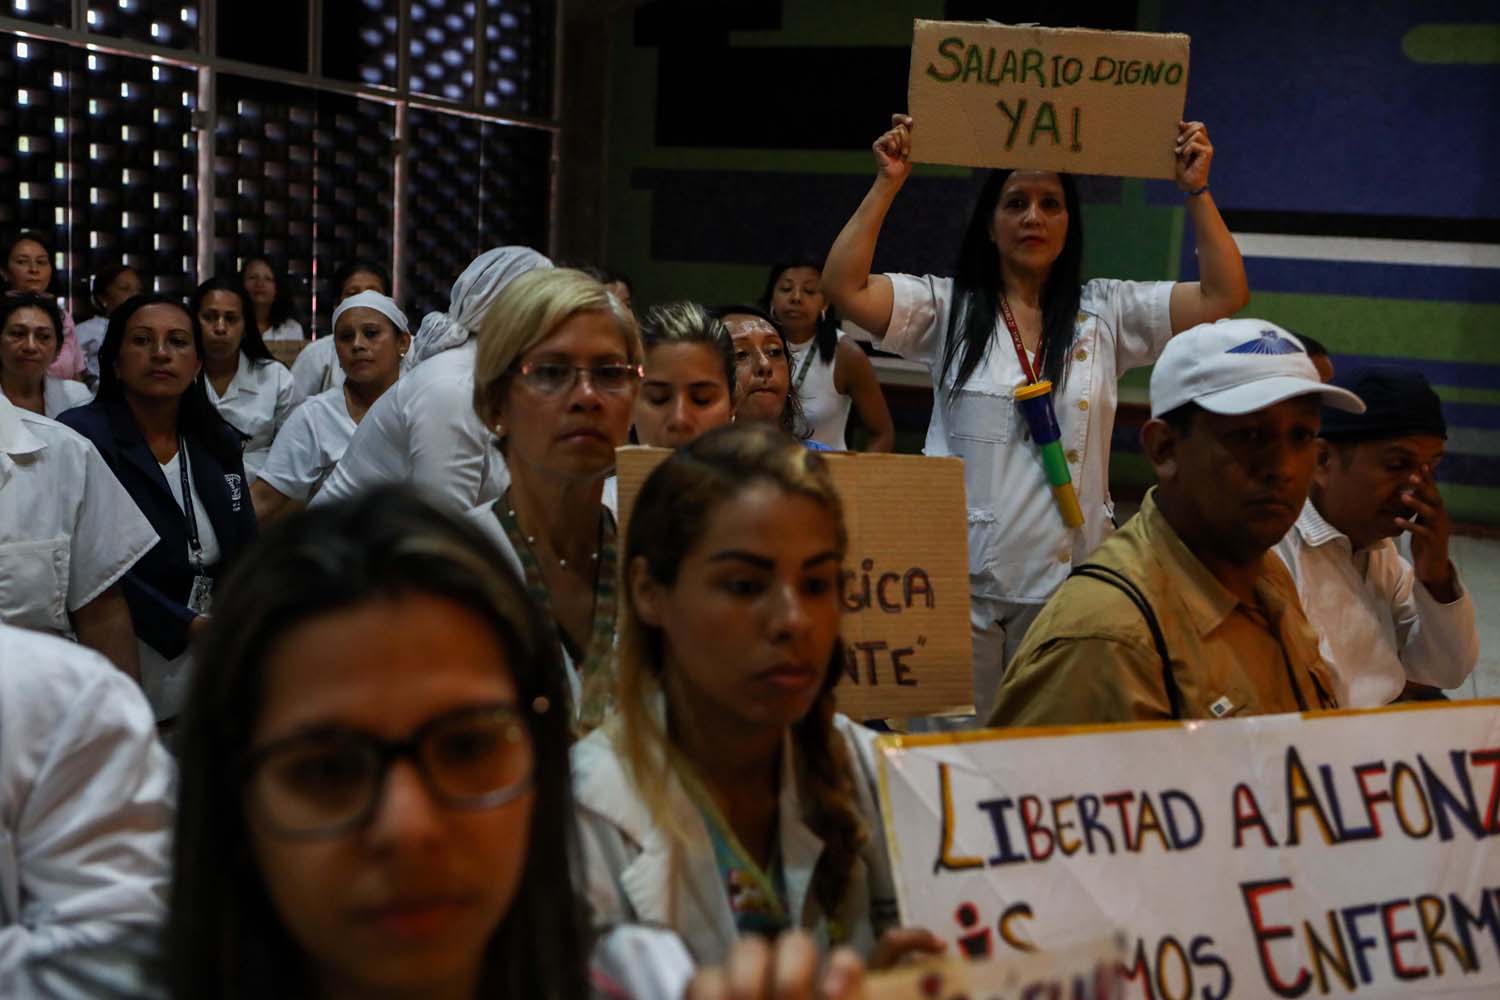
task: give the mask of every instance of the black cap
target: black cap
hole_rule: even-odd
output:
[[[1334,379],[1332,383],[1358,395],[1366,405],[1365,411],[1359,414],[1323,407],[1321,435],[1328,440],[1347,442],[1388,439],[1413,435],[1431,435],[1446,438],[1446,425],[1439,398],[1422,374],[1412,369],[1392,366],[1362,368]]]

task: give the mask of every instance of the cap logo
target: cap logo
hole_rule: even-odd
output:
[[[1275,330],[1265,329],[1254,339],[1227,350],[1225,353],[1267,355],[1282,355],[1305,352],[1300,347],[1288,339],[1280,337]]]

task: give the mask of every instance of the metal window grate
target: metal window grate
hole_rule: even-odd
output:
[[[195,49],[198,39],[199,3],[195,0],[93,0],[87,5],[86,22],[88,31],[145,43],[181,49]]]
[[[549,0],[485,0],[485,70],[482,100],[485,109],[529,117],[548,117],[553,111],[553,82],[555,5]]]

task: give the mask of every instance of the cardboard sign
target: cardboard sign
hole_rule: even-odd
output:
[[[849,544],[841,585],[846,672],[838,689],[838,710],[856,719],[973,712],[966,513],[961,460],[904,455],[833,453],[825,455],[843,503]],[[617,450],[620,534],[623,539],[636,496],[649,473],[672,452],[664,449],[627,447]]]
[[[1054,1000],[1115,1000],[1122,995],[1120,969],[1125,957],[1124,935],[1118,935],[1058,951],[1015,954],[984,962],[950,958],[868,975],[860,1000]]]
[[[1170,179],[1174,177],[1174,144],[1185,103],[1190,39],[1185,35],[1008,26],[982,23],[916,20],[907,102],[913,119],[912,158],[919,162],[988,167],[1004,167]]]
[[[1125,997],[1500,997],[1500,700],[1443,706],[1157,725],[975,732],[961,735],[881,738],[882,804],[904,925],[928,926],[963,954],[979,957],[1061,947],[1122,927],[1128,934]]]

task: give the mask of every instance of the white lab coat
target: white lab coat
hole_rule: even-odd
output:
[[[62,379],[46,376],[43,385],[43,407],[45,416],[54,419],[62,412],[91,402],[94,396],[84,384],[75,380]]]
[[[298,402],[290,371],[278,361],[252,361],[241,352],[237,371],[221,397],[208,378],[203,379],[208,396],[225,420],[246,436],[243,457],[247,486],[256,479],[269,454],[272,442]]]
[[[102,315],[93,317],[77,325],[75,329],[75,338],[84,358],[86,370],[96,378],[99,376],[99,368],[98,353],[107,331],[108,318]]]
[[[261,332],[262,340],[267,342],[274,341],[296,341],[305,339],[303,328],[297,320],[288,318],[281,323]]]
[[[330,389],[340,387],[344,384],[346,376],[338,360],[333,335],[325,335],[309,343],[298,355],[291,367],[294,385],[300,398],[306,400]]]
[[[23,987],[30,963],[66,960],[70,952],[106,948],[124,938],[153,932],[165,918],[175,791],[175,766],[156,738],[151,712],[137,687],[99,654],[60,639],[0,625],[0,979],[7,996],[36,995]]]
[[[669,788],[672,818],[688,839],[675,849],[666,827],[650,815],[613,741],[616,723],[598,729],[572,749],[573,787],[583,860],[583,889],[596,927],[624,922],[658,924],[677,932],[699,964],[721,964],[739,936],[707,826],[675,774]],[[875,734],[840,715],[834,719],[855,770],[853,784],[871,837],[854,868],[844,929],[846,942],[868,956],[881,932],[895,921],[895,896],[876,799]],[[798,788],[793,744],[789,734],[784,749],[779,808],[779,842],[788,907],[799,926],[811,931],[824,951],[830,946],[827,920],[811,891],[812,876],[824,845],[806,824]]]
[[[278,434],[260,473],[260,479],[288,498],[304,502],[313,495],[341,458],[358,426],[349,412],[344,388],[340,385],[305,400],[296,408]]]
[[[457,515],[501,495],[510,481],[491,433],[483,426],[473,408],[473,373],[476,345],[473,339],[424,361],[402,377],[366,412],[340,461],[313,499],[312,505],[344,499],[384,483],[412,483]]]
[[[156,533],[91,442],[68,427],[14,406],[0,393],[0,623],[61,634],[70,632],[68,613],[88,604],[119,579],[159,541]],[[0,659],[0,674],[7,665]]]
[[[1443,605],[1416,579],[1412,566],[1401,556],[1392,538],[1355,553],[1349,538],[1326,521],[1309,498],[1293,527],[1275,549],[1292,573],[1307,618],[1320,634],[1320,652],[1334,676],[1339,704],[1349,708],[1374,707],[1390,703],[1400,696],[1407,680],[1447,689],[1458,687],[1472,673],[1480,653],[1473,602],[1454,573],[1458,599]]]

